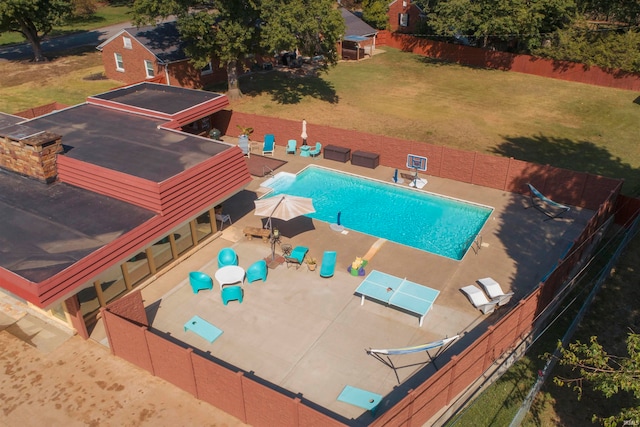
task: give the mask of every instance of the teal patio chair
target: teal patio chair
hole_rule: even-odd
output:
[[[262,152],[263,156],[268,154],[272,156],[274,155],[275,145],[275,138],[273,134],[265,134]]]
[[[247,268],[246,273],[246,277],[248,282],[250,283],[254,281],[259,280],[266,281],[267,277],[267,272],[268,270],[266,261],[264,259],[256,262]]]
[[[293,139],[289,139],[288,142],[286,150],[286,154],[293,154],[295,155],[297,151],[297,140]]]
[[[303,246],[296,246],[291,252],[288,256],[285,256],[285,260],[287,264],[287,269],[291,265],[295,265],[297,270],[301,266],[307,253],[309,249]]]
[[[322,147],[322,145],[320,142],[316,142],[316,144],[315,148],[310,150],[309,153],[309,154],[311,157],[315,157],[319,155],[321,151]]]
[[[222,289],[221,293],[221,297],[224,305],[226,306],[229,301],[236,300],[240,303],[244,302],[243,301],[243,290],[241,286],[227,286]]]
[[[226,266],[234,265],[238,265],[238,258],[236,252],[231,248],[226,247],[220,250],[217,258],[218,264],[218,268]]]
[[[333,276],[334,274],[336,263],[337,255],[336,251],[324,251],[320,271],[320,276],[324,278],[328,278]]]
[[[204,273],[200,272],[189,272],[189,279],[193,292],[197,294],[199,290],[213,289],[213,282],[211,277]]]

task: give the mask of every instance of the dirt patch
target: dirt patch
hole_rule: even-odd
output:
[[[0,418],[0,425],[16,426],[21,425],[110,425],[131,426],[154,425],[241,426],[245,425],[233,417],[204,402],[200,401],[178,388],[110,354],[108,349],[92,341],[85,341],[77,336],[72,338],[50,353],[44,353],[20,340],[6,331],[0,331],[0,398],[3,402]]]

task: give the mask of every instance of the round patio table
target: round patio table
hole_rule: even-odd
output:
[[[310,156],[309,152],[311,147],[307,145],[304,145],[300,147],[300,156],[303,157],[310,157]]]
[[[245,270],[241,267],[232,265],[222,267],[215,272],[214,276],[216,280],[219,284],[221,289],[226,285],[234,284],[240,282],[244,283],[245,274]]]

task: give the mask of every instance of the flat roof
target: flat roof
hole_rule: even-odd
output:
[[[154,212],[105,196],[59,182],[48,184],[0,169],[0,247],[0,267],[10,271],[33,282],[40,282],[63,270],[116,238],[138,226],[156,215]]]
[[[193,135],[159,128],[168,121],[89,104],[82,104],[55,113],[37,118],[28,122],[29,127],[62,135],[62,141],[65,151],[64,155],[85,162],[109,169],[156,182],[161,182],[178,174],[202,162],[219,153],[229,149],[229,145]]]
[[[25,121],[25,118],[1,112],[0,113],[0,129]]]
[[[91,98],[119,103],[125,105],[172,115],[209,101],[220,99],[226,95],[200,90],[195,90],[158,84],[148,83],[142,83],[136,85],[120,88],[101,94],[92,96]]]

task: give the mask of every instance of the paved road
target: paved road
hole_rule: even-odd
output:
[[[127,22],[89,31],[80,32],[68,35],[50,38],[46,40],[42,43],[43,55],[47,56],[54,52],[86,46],[97,46],[101,43],[119,32],[121,29],[131,27],[131,23]],[[0,46],[0,60],[28,60],[33,58],[33,51],[30,43],[23,43],[19,44],[6,46]]]

